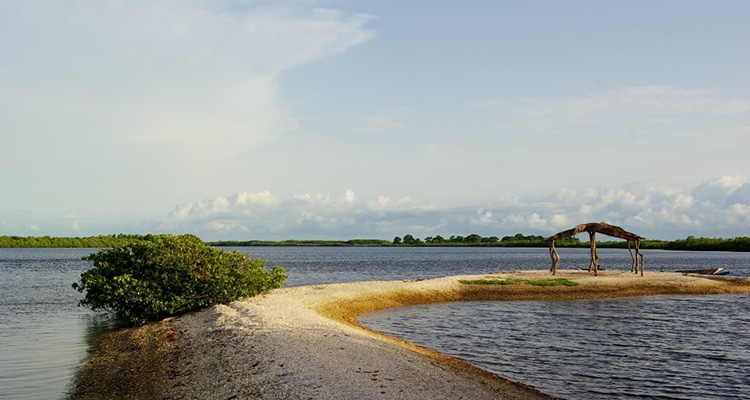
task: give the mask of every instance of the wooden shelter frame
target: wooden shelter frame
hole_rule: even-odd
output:
[[[628,250],[631,256],[632,261],[631,266],[631,272],[637,273],[640,265],[640,275],[643,276],[644,261],[642,253],[640,251],[640,243],[644,238],[636,234],[627,231],[617,226],[607,224],[603,222],[593,223],[580,224],[570,229],[558,233],[545,239],[549,244],[549,251],[552,262],[551,271],[555,276],[560,257],[555,247],[555,240],[575,236],[583,232],[589,233],[591,258],[588,271],[594,270],[594,276],[598,275],[599,261],[596,249],[596,245],[595,236],[597,232],[611,236],[627,240]],[[634,250],[630,247],[632,242]]]

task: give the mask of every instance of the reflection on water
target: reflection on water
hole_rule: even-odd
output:
[[[661,296],[613,299],[547,302],[470,302],[417,306],[383,311],[361,316],[359,321],[368,327],[467,361],[505,377],[530,385],[546,393],[568,399],[609,398],[634,399],[638,398],[663,399],[747,399],[750,387],[750,295],[726,295],[722,296]]]

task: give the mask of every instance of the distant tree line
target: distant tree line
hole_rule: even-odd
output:
[[[18,236],[0,236],[0,248],[108,248],[122,245],[131,241],[144,239],[145,235],[121,234],[113,234],[88,237],[58,237],[42,236],[38,237],[28,236],[24,237]]]
[[[520,233],[513,236],[504,236],[501,240],[495,236],[485,237],[475,234],[465,236],[450,236],[447,240],[439,235],[432,237],[427,237],[423,240],[408,234],[403,237],[395,237],[391,244],[395,246],[482,246],[505,247],[548,247],[548,243],[544,241],[544,237],[535,235],[524,235]],[[690,235],[688,238],[671,241],[659,240],[643,240],[640,245],[640,249],[652,249],[698,251],[727,251],[746,252],[750,251],[750,237],[737,237],[729,239],[719,238],[697,238]],[[555,245],[559,247],[577,247],[586,248],[590,246],[589,240],[582,241],[577,237],[570,237],[556,240]],[[597,241],[597,248],[625,248],[629,245],[625,240],[613,240],[611,241]]]
[[[499,237],[495,236],[484,237],[477,234],[470,234],[466,236],[452,235],[447,238],[441,235],[429,236],[421,239],[409,234],[389,240],[376,239],[326,240],[294,240],[272,241],[255,240],[241,241],[219,241],[209,242],[205,244],[222,247],[263,246],[358,246],[362,247],[409,246],[443,247],[456,246],[519,247],[547,247],[548,243],[544,241],[544,237],[536,235],[526,235],[519,233],[512,236]],[[42,248],[46,247],[105,248],[120,246],[134,240],[141,240],[151,235],[118,234],[89,237],[44,237],[0,236],[0,248]],[[691,236],[672,241],[658,240],[645,240],[641,242],[641,249],[654,249],[700,251],[731,251],[746,252],[750,251],[750,237],[737,237],[729,239],[719,238],[698,238]],[[555,243],[557,247],[589,247],[588,237],[583,242],[577,237],[558,239]],[[597,248],[627,248],[627,241],[614,240],[612,241],[597,241]]]
[[[712,251],[739,251],[743,252],[750,251],[750,237],[736,237],[731,239],[711,238],[696,238],[690,235],[688,238],[680,240],[671,241],[666,243],[664,248],[668,250]]]
[[[392,245],[401,246],[496,246],[519,247],[541,247],[547,245],[543,236],[531,235],[524,235],[519,233],[514,236],[504,236],[502,239],[496,236],[484,237],[477,234],[470,234],[466,236],[452,235],[447,238],[440,235],[430,236],[423,239],[416,238],[410,234],[403,235],[403,238],[397,236],[392,240]],[[579,239],[573,238],[575,242]]]

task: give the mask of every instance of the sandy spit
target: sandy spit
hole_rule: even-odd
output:
[[[517,271],[504,273],[419,280],[346,283],[278,289],[254,298],[223,305],[125,332],[118,331],[105,337],[77,377],[73,399],[123,399],[127,398],[186,399],[544,399],[553,398],[533,389],[473,367],[459,360],[369,330],[357,324],[356,317],[365,312],[407,305],[466,300],[560,300],[666,294],[727,294],[750,293],[750,280],[738,278],[709,278],[676,273],[646,272],[644,277],[622,271],[603,271],[596,277],[585,271],[559,271],[555,278],[565,278],[578,282],[579,286],[533,286],[526,283],[507,285],[463,285],[458,280],[519,278],[524,279],[551,279],[549,271]],[[120,372],[104,374],[104,370]]]

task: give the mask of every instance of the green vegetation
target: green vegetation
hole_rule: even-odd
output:
[[[93,310],[104,310],[114,312],[117,317],[133,324],[140,324],[218,304],[231,302],[239,298],[255,296],[261,292],[282,286],[287,276],[283,268],[274,265],[268,272],[264,267],[266,261],[250,259],[238,252],[226,252],[203,243],[197,236],[148,235],[141,238],[134,238],[126,244],[100,250],[83,258],[93,261],[94,268],[81,273],[81,283],[73,283],[73,288],[86,294],[78,305],[89,307]]]
[[[145,235],[134,235],[121,234],[117,235],[103,235],[92,237],[54,237],[46,236],[36,237],[30,236],[26,237],[16,236],[0,236],[0,248],[102,248],[113,247],[125,244],[134,240],[143,239]]]
[[[477,234],[471,234],[467,236],[458,236],[452,235],[446,239],[440,235],[426,237],[424,240],[417,238],[410,234],[406,234],[403,238],[396,236],[392,242],[393,245],[420,246],[496,246],[519,247],[528,247],[545,246],[544,237],[533,235],[527,236],[519,233],[514,236],[506,236],[501,239],[496,236],[484,237]],[[578,240],[574,237],[574,241]]]
[[[208,242],[209,245],[224,247],[261,246],[368,246],[376,247],[387,246],[402,246],[447,247],[451,246],[504,247],[548,247],[542,236],[534,235],[524,235],[519,233],[513,236],[505,236],[500,239],[496,236],[484,237],[477,234],[471,234],[467,236],[451,236],[447,238],[440,235],[432,236],[421,239],[409,234],[389,240],[377,239],[329,240],[294,240],[272,241],[257,240],[237,241],[236,240]],[[15,247],[31,248],[36,247],[65,247],[106,248],[118,246],[135,239],[142,239],[144,235],[130,235],[121,234],[106,236],[63,238],[45,236],[39,237],[0,236],[0,248]],[[692,236],[685,239],[672,241],[656,240],[643,240],[640,245],[641,249],[686,250],[693,251],[731,251],[746,252],[750,251],[750,237],[737,237],[729,239],[717,238],[696,238]],[[557,247],[570,247],[589,248],[588,240],[582,241],[577,237],[557,239],[555,243]],[[619,240],[597,242],[597,248],[627,248],[627,242]]]
[[[461,236],[450,236],[447,240],[439,235],[432,237],[428,237],[423,240],[408,234],[403,237],[395,237],[391,244],[395,246],[476,246],[501,247],[548,247],[548,243],[544,241],[544,237],[532,235],[527,236],[519,233],[513,236],[506,236],[498,240],[496,236],[484,237],[474,234],[465,237]],[[736,237],[731,239],[715,238],[696,238],[691,236],[686,239],[673,241],[655,240],[643,240],[640,245],[641,249],[685,250],[698,251],[706,250],[717,251],[731,251],[746,252],[750,251],[750,237]],[[590,245],[588,240],[582,241],[577,237],[572,237],[555,240],[556,247],[588,248]],[[627,248],[627,242],[623,240],[614,240],[610,241],[597,241],[597,248]]]
[[[527,281],[528,284],[535,286],[578,286],[579,283],[569,280],[565,278],[558,278],[556,279],[530,280]]]
[[[526,283],[535,286],[578,286],[580,283],[563,278],[536,280],[532,280],[513,278],[509,278],[505,279],[490,279],[468,280],[459,280],[460,284],[475,285],[509,285],[519,283]]]
[[[750,237],[736,237],[732,239],[698,238],[690,236],[683,240],[678,240],[666,243],[664,248],[668,250],[713,251],[741,251],[743,252],[750,251]]]

